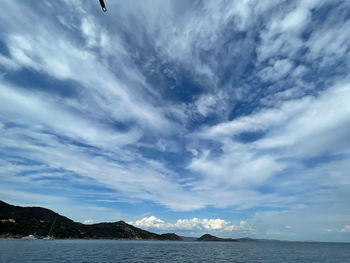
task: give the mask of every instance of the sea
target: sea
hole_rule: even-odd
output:
[[[145,262],[213,262],[217,263],[222,262],[230,262],[243,263],[247,262],[276,263],[288,262],[309,263],[315,262],[320,263],[343,263],[350,262],[350,243],[328,243],[306,242],[272,242],[268,241],[254,242],[192,242],[170,241],[131,241],[109,240],[18,240],[2,239],[0,242],[0,262],[8,263],[13,262],[80,262],[84,263],[97,262],[101,263],[108,262],[138,263]]]

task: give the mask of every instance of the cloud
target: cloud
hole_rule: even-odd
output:
[[[321,66],[325,67],[329,67],[338,61],[342,57],[342,59],[347,59],[349,56],[346,46],[350,39],[348,35],[349,31],[349,21],[343,21],[336,24],[331,23],[329,24],[327,23],[319,28],[310,38],[307,43],[307,47],[311,50],[307,55],[308,62],[309,61],[321,60],[320,61]],[[345,6],[339,4],[339,9],[343,8],[347,8],[346,5],[348,4],[344,4]],[[327,19],[335,19],[332,16]]]
[[[212,108],[222,99],[218,98],[217,98],[211,95],[207,95],[209,96],[202,96],[198,99],[196,103],[199,113],[203,115],[203,116],[207,116],[210,112],[216,110]]]
[[[293,63],[289,61],[291,60],[285,59],[281,60],[278,60],[274,62],[273,66],[267,67],[266,67],[261,71],[258,74],[263,81],[272,81],[274,82],[279,80],[289,74],[293,68]]]
[[[86,221],[85,219],[83,223],[86,224],[92,224],[95,222],[91,219],[87,219]]]
[[[17,23],[6,23],[14,32],[7,35],[7,44],[12,61],[16,64],[16,69],[26,68],[45,73],[54,78],[75,80],[82,85],[84,95],[72,102],[63,101],[58,98],[58,103],[69,104],[69,106],[79,109],[84,109],[95,117],[101,117],[107,114],[110,119],[116,121],[136,120],[151,129],[167,123],[171,128],[174,124],[165,117],[164,112],[147,101],[142,88],[142,81],[143,77],[129,59],[125,55],[122,49],[113,49],[113,56],[117,58],[115,62],[121,72],[128,73],[122,80],[115,77],[114,73],[104,64],[103,59],[98,58],[93,50],[85,49],[71,41],[63,29],[59,25],[50,23],[48,27],[42,27],[42,21],[35,19],[28,24],[37,24],[41,31],[40,38],[35,34],[28,34],[36,27],[20,28]],[[86,39],[88,47],[100,42],[99,47],[109,50],[108,42],[103,35],[104,29],[97,32],[93,17],[82,18],[82,27],[80,32]],[[116,46],[121,45],[120,40],[117,38],[113,40]],[[18,12],[27,9],[26,5],[18,7]],[[27,12],[34,15],[34,9]],[[95,112],[90,111],[92,105]],[[158,131],[165,131],[163,127]],[[106,54],[103,58],[108,58]],[[58,38],[54,37],[64,35]]]
[[[148,224],[156,229],[178,225],[179,229],[237,229],[244,226],[221,219],[228,209],[254,217],[260,210],[287,211],[292,219],[299,206],[318,207],[314,212],[319,215],[329,200],[340,205],[329,214],[346,215],[344,200],[349,199],[349,126],[350,120],[349,53],[349,4],[344,1],[260,1],[256,0],[234,1],[160,1],[110,2],[108,15],[102,15],[97,4],[79,0],[72,5],[69,1],[18,4],[14,1],[2,1],[1,10],[9,10],[0,17],[0,166],[0,182],[3,188],[25,193],[35,201],[39,198],[35,193],[65,193],[67,200],[78,200],[94,204],[95,200],[108,200],[117,207],[122,201],[133,205],[132,218],[137,218],[145,205],[152,215],[162,210],[198,212],[197,219],[169,219],[173,224],[154,218],[140,219],[139,224]],[[298,230],[298,224],[284,220],[282,225],[264,227],[285,234],[287,225],[293,226],[293,232]],[[343,218],[336,223],[322,223],[318,229],[337,229],[346,223]],[[217,219],[198,219],[206,215],[214,210]],[[77,214],[80,221],[89,218],[98,221],[97,217],[88,215],[84,218]],[[273,218],[265,214],[261,221],[273,222]]]
[[[42,126],[42,129],[49,129],[58,134],[64,136],[69,136],[71,139],[94,146],[105,148],[114,145],[122,145],[117,142],[129,143],[137,141],[141,134],[136,130],[132,130],[128,133],[118,133],[112,129],[105,126],[101,123],[94,121],[88,119],[72,113],[68,107],[63,107],[55,100],[44,95],[34,95],[30,92],[17,90],[12,86],[0,84],[1,93],[0,98],[4,103],[0,106],[2,118],[6,121],[16,120],[18,124],[27,125],[31,129],[34,122],[38,126]],[[15,104],[19,106],[15,108],[10,106]]]
[[[232,224],[232,223],[219,218],[215,219],[207,219],[205,218],[201,219],[197,218],[187,219],[177,219],[176,223],[172,223],[166,222],[153,216],[145,217],[141,219],[134,222],[129,223],[133,225],[141,228],[162,230],[185,231],[217,231],[221,232],[244,231],[253,231],[254,229],[245,221],[241,221],[237,224]]]
[[[161,229],[165,229],[170,228],[170,225],[169,225],[164,221],[153,216],[149,216],[151,217],[145,217],[139,220],[135,221],[135,223],[129,222],[135,226],[142,228],[150,228]]]
[[[345,233],[350,232],[350,225],[345,225],[343,228],[338,231],[339,232]]]
[[[239,195],[229,198],[216,198],[215,194],[210,196],[216,199],[216,204],[223,204],[225,200],[232,200],[231,204],[239,205],[244,203],[243,208],[262,205],[274,206],[279,204],[270,201],[274,198],[267,194],[250,191],[255,188],[267,186],[271,189],[275,189],[275,200],[282,200],[279,205],[296,202],[296,197],[302,202],[304,194],[308,195],[310,190],[305,190],[300,184],[319,186],[328,185],[337,188],[343,187],[345,178],[345,174],[339,172],[336,181],[322,181],[335,172],[331,172],[333,165],[340,167],[347,162],[349,145],[345,143],[348,132],[350,111],[347,101],[350,97],[350,87],[346,84],[340,84],[324,92],[317,97],[306,97],[282,103],[277,107],[262,110],[248,116],[237,118],[231,121],[204,128],[200,132],[192,134],[199,142],[194,148],[199,154],[193,157],[187,168],[201,175],[203,179],[198,187],[200,189],[213,189],[220,188],[224,193],[231,191]],[[288,178],[299,186],[298,195],[293,197],[288,194],[292,189],[290,184],[279,183],[282,174],[288,174]],[[238,139],[240,134],[246,133],[248,137],[254,132],[261,132],[261,136],[247,142],[243,142]],[[332,161],[322,163],[322,158],[327,158],[330,152],[339,156]],[[313,160],[321,159],[314,168],[308,168],[306,159]],[[299,169],[303,170],[303,177],[298,176],[293,180],[291,174]],[[249,196],[260,196],[255,199],[254,204],[250,204],[250,199],[244,191],[250,190]],[[320,190],[314,187],[315,195]],[[212,144],[202,143],[209,140]],[[323,174],[317,178],[315,174]],[[266,201],[261,203],[257,200]]]
[[[310,26],[311,10],[315,9],[321,5],[321,1],[299,1],[288,5],[283,6],[280,12],[273,11],[275,15],[268,21],[266,29],[262,30],[260,35],[262,40],[261,44],[258,48],[258,60],[262,61],[266,59],[270,59],[276,56],[283,54],[291,58],[303,45],[301,35],[307,26]]]
[[[349,96],[349,85],[345,82],[334,86],[333,88],[320,94],[317,98],[305,96],[304,98],[292,100],[278,104],[275,107],[261,110],[248,116],[237,118],[231,121],[218,124],[203,130],[203,132],[197,135],[207,138],[215,138],[217,137],[222,139],[229,136],[233,136],[243,132],[264,131],[268,131],[274,129],[278,129],[284,123],[288,123],[290,128],[294,128],[304,120],[312,120],[312,124],[308,123],[301,131],[306,130],[309,132],[319,132],[319,129],[311,129],[313,124],[318,125],[323,129],[331,128],[328,125],[337,125],[341,122],[343,123],[347,121],[347,117],[349,112],[349,108],[345,101]],[[337,107],[337,116],[330,115],[335,111],[335,108],[331,110],[326,109],[323,105],[329,105],[330,107]],[[338,107],[338,103],[340,103],[341,107]]]

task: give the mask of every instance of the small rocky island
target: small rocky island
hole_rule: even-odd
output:
[[[238,242],[239,240],[240,239],[224,238],[220,238],[209,234],[206,234],[202,235],[199,239],[198,237],[197,241],[216,241],[233,242]]]

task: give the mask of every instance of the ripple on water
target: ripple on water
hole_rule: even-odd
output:
[[[242,242],[238,243],[220,242],[192,242],[126,241],[84,240],[57,240],[51,241],[37,240],[33,241],[13,240],[0,240],[0,262],[77,262],[85,263],[98,262],[104,263],[107,262],[140,263],[145,262],[190,262],[223,262],[246,263],[244,262],[274,263],[287,262],[310,263],[314,262],[321,263],[339,262],[344,263],[350,262],[350,243],[313,243],[291,242]]]

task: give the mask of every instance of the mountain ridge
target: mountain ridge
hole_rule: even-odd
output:
[[[12,205],[0,200],[0,238],[21,238],[33,234],[35,234],[41,238],[46,237],[52,228],[51,235],[57,239],[115,239],[138,240],[160,240],[183,241],[226,241],[235,242],[260,241],[255,239],[247,238],[231,239],[233,238],[220,238],[209,234],[205,234],[198,238],[194,237],[189,237],[179,236],[174,233],[168,233],[158,234],[135,227],[122,220],[114,222],[104,222],[92,224],[85,224],[76,222],[49,209],[36,206],[25,207]]]
[[[144,240],[182,240],[180,237],[173,233],[158,234],[135,227],[121,220],[116,222],[107,223],[107,222],[88,225],[76,222],[49,209],[41,207],[24,207],[11,205],[0,200],[0,237],[5,237],[20,238],[31,234],[35,234],[40,237],[44,237],[47,236],[54,221],[56,221],[51,234],[58,239],[121,239]]]

